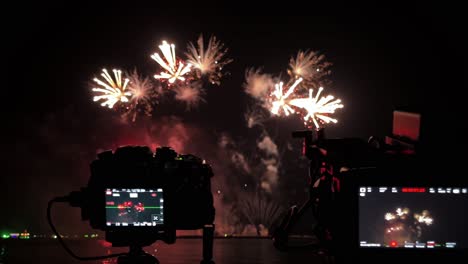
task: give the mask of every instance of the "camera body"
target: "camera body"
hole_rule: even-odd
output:
[[[334,168],[334,176],[338,178],[341,186],[340,191],[335,195],[336,201],[330,210],[333,216],[329,218],[333,233],[333,252],[341,259],[351,260],[358,263],[372,263],[386,259],[393,263],[402,259],[424,261],[428,260],[466,259],[468,255],[468,234],[465,227],[468,217],[468,181],[463,178],[455,178],[435,173],[435,168],[453,165],[445,164],[429,163],[422,158],[420,154],[416,155],[417,142],[393,135],[381,140],[372,137],[367,141],[356,138],[328,139],[316,132],[300,131],[292,135],[304,139],[304,155],[310,159],[310,176],[319,176],[317,168],[325,162]]]
[[[114,246],[147,246],[159,239],[169,244],[175,242],[176,236],[176,230],[188,230],[201,229],[206,225],[214,223],[215,211],[211,189],[211,179],[213,175],[212,168],[201,159],[193,155],[180,155],[168,147],[157,148],[155,154],[147,146],[125,146],[112,151],[105,151],[98,154],[97,159],[90,164],[91,174],[88,185],[79,192],[72,193],[70,204],[81,208],[81,215],[83,220],[89,220],[91,227],[102,230],[106,232],[106,240]]]

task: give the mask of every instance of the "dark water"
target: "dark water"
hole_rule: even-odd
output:
[[[227,264],[234,263],[238,264],[247,263],[253,264],[258,263],[327,263],[325,258],[317,255],[311,250],[304,249],[286,253],[277,251],[273,246],[271,240],[267,239],[216,239],[214,246],[214,259],[217,264]],[[109,263],[116,263],[115,259],[104,261],[94,261],[80,262],[74,259],[66,253],[57,241],[34,241],[11,241],[2,245],[3,256],[0,264],[7,263],[98,263],[102,264]],[[201,239],[179,239],[175,244],[169,245],[159,242],[149,247],[145,248],[146,252],[153,254],[160,260],[161,264],[192,263],[200,263],[202,252],[202,246]],[[68,241],[69,246],[77,255],[84,256],[90,256],[121,252],[126,251],[123,249],[117,249],[106,247],[102,242],[95,240],[84,240],[82,241]]]

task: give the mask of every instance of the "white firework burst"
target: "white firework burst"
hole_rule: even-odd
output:
[[[270,108],[271,113],[275,114],[276,115],[280,115],[280,110],[282,109],[284,114],[287,116],[291,114],[296,112],[291,108],[290,104],[291,100],[289,98],[293,93],[298,84],[302,81],[302,78],[298,78],[289,89],[285,92],[287,93],[283,93],[283,82],[278,82],[280,83],[275,84],[275,89],[270,98],[271,98],[271,110]]]
[[[176,80],[185,81],[185,76],[191,69],[191,64],[186,65],[181,61],[176,59],[175,50],[175,44],[170,44],[165,41],[163,41],[159,47],[164,57],[164,61],[161,57],[157,52],[150,57],[155,60],[166,72],[162,71],[159,75],[154,75],[154,78],[159,79],[167,79],[169,83],[173,84]]]
[[[106,69],[103,69],[101,75],[105,81],[103,81],[97,78],[92,79],[101,87],[92,88],[92,91],[99,95],[94,96],[92,100],[96,102],[102,100],[101,106],[107,106],[112,109],[117,102],[127,103],[131,94],[129,91],[126,91],[127,85],[129,83],[129,79],[126,78],[122,84],[122,74],[121,70],[113,69],[114,78],[111,77]]]
[[[307,123],[312,120],[316,128],[320,128],[319,122],[324,123],[331,123],[329,122],[337,123],[338,120],[327,116],[334,113],[337,108],[343,108],[343,104],[341,104],[341,100],[339,99],[334,100],[334,98],[331,94],[325,97],[320,97],[321,92],[324,90],[321,86],[315,97],[313,95],[313,89],[309,89],[309,97],[305,98],[299,98],[290,100],[289,104],[305,110],[306,112],[304,115],[304,122]]]

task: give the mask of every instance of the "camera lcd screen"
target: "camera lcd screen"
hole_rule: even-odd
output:
[[[468,244],[468,194],[468,188],[450,187],[400,187],[382,186],[378,187],[360,186],[359,191],[359,247],[397,248],[432,249],[468,249]]]
[[[106,204],[106,222],[107,226],[127,226],[131,227],[144,226],[155,226],[164,224],[163,205],[164,201],[162,189],[111,189],[109,188],[105,190]]]

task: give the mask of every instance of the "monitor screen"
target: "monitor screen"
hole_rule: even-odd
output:
[[[164,224],[163,205],[163,189],[124,189],[120,188],[114,189],[109,188],[105,190],[106,204],[106,222],[107,226],[129,226],[133,227],[140,226],[155,226]]]
[[[403,187],[381,186],[361,186],[358,191],[359,199],[359,247],[398,248],[433,249],[443,248],[448,249],[468,249],[468,188],[450,187]]]

